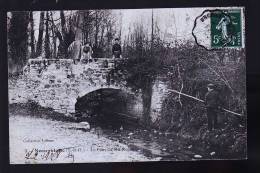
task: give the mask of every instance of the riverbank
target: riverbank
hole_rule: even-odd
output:
[[[144,161],[157,160],[155,159],[147,158],[141,153],[136,151],[132,151],[128,146],[119,142],[111,140],[105,137],[98,135],[92,131],[87,131],[77,130],[78,123],[57,121],[27,116],[15,115],[11,114],[9,119],[10,135],[10,163],[20,164],[29,163],[33,164],[44,163],[75,163],[98,162],[123,162]]]
[[[116,129],[107,127],[105,128],[96,123],[97,124],[91,124],[91,130],[85,130],[77,127],[79,123],[72,117],[65,116],[47,108],[43,108],[33,104],[34,103],[26,104],[13,104],[9,105],[10,119],[10,129],[17,129],[15,130],[10,130],[10,134],[17,132],[14,139],[15,141],[19,138],[20,142],[24,140],[20,137],[27,136],[34,136],[34,134],[43,133],[43,137],[46,132],[54,137],[62,133],[64,140],[68,140],[72,139],[72,141],[80,138],[81,144],[86,147],[93,146],[89,143],[107,143],[103,141],[92,141],[92,142],[81,140],[93,135],[96,137],[90,137],[90,138],[99,139],[100,137],[105,140],[111,141],[124,146],[125,150],[130,151],[122,154],[127,158],[118,157],[116,156],[114,161],[134,161],[171,160],[179,161],[186,160],[225,159],[235,159],[237,155],[224,154],[225,148],[219,149],[212,145],[211,141],[215,142],[215,146],[218,141],[222,141],[226,145],[226,141],[230,140],[229,134],[218,131],[213,131],[212,133],[202,132],[204,141],[202,138],[193,139],[196,137],[186,136],[176,133],[167,133],[153,129],[148,129],[128,126],[123,124]],[[88,162],[95,161],[95,158],[89,160],[87,156],[80,155],[77,162]],[[127,156],[132,152],[137,153],[137,159]],[[113,150],[106,146],[101,146],[101,150]],[[15,146],[21,146],[21,143],[10,142]],[[23,129],[29,133],[22,134]],[[20,151],[20,155],[25,153],[24,151]],[[73,146],[78,142],[72,142]],[[226,135],[225,140],[221,139]],[[206,130],[206,126],[201,128]],[[45,132],[42,130],[46,126]],[[97,159],[96,161],[105,161]],[[18,157],[14,156],[14,158],[20,158]]]

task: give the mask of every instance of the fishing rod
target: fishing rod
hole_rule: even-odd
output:
[[[205,101],[196,97],[183,93],[173,89],[168,89],[168,90],[179,94],[193,99],[203,103],[205,103]],[[228,112],[232,114],[241,118],[242,116],[243,118],[242,114],[237,113],[235,112],[221,107],[221,110]]]

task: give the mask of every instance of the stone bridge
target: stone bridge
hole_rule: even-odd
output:
[[[112,59],[99,58],[90,62],[73,59],[29,59],[27,64],[24,68],[24,72],[16,78],[9,77],[9,103],[25,103],[32,100],[44,107],[51,108],[60,113],[67,115],[72,115],[75,111],[75,105],[78,99],[94,91],[102,89],[112,89],[119,90],[134,96],[134,101],[131,102],[130,108],[136,116],[142,116],[143,111],[143,107],[141,94],[137,94],[131,91],[131,88],[127,87],[125,81],[116,82],[111,80],[109,73],[115,66],[115,61]],[[167,96],[167,86],[162,82],[158,80],[154,84],[153,88],[151,108],[151,115],[153,122],[160,113],[163,99]]]

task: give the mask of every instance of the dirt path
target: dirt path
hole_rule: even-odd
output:
[[[10,136],[10,162],[19,164],[30,163],[51,163],[94,162],[114,162],[121,161],[119,162],[134,161],[147,161],[151,160],[139,152],[131,151],[127,145],[99,136],[92,131],[90,132],[85,132],[81,130],[77,130],[78,123],[56,121],[45,119],[26,116],[10,116],[9,120]]]

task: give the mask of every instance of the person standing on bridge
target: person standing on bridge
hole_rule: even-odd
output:
[[[120,44],[119,43],[119,39],[117,38],[115,38],[115,43],[112,48],[113,59],[116,58],[122,58],[121,53],[122,53]]]
[[[93,51],[92,56],[94,59],[95,59],[99,57],[99,51],[98,53],[99,49],[98,46],[94,43],[92,47],[92,53]]]
[[[81,58],[83,61],[88,60],[90,62],[92,62],[92,52],[93,54],[92,48],[90,44],[91,43],[85,43],[87,44],[83,45],[82,50],[82,57]]]
[[[207,87],[208,91],[205,96],[205,104],[207,112],[208,126],[208,130],[211,131],[212,131],[212,127],[213,129],[217,129],[218,127],[218,117],[217,115],[220,108],[222,102],[221,101],[219,96],[219,92],[217,92],[216,87],[214,84],[211,83],[207,85]]]

